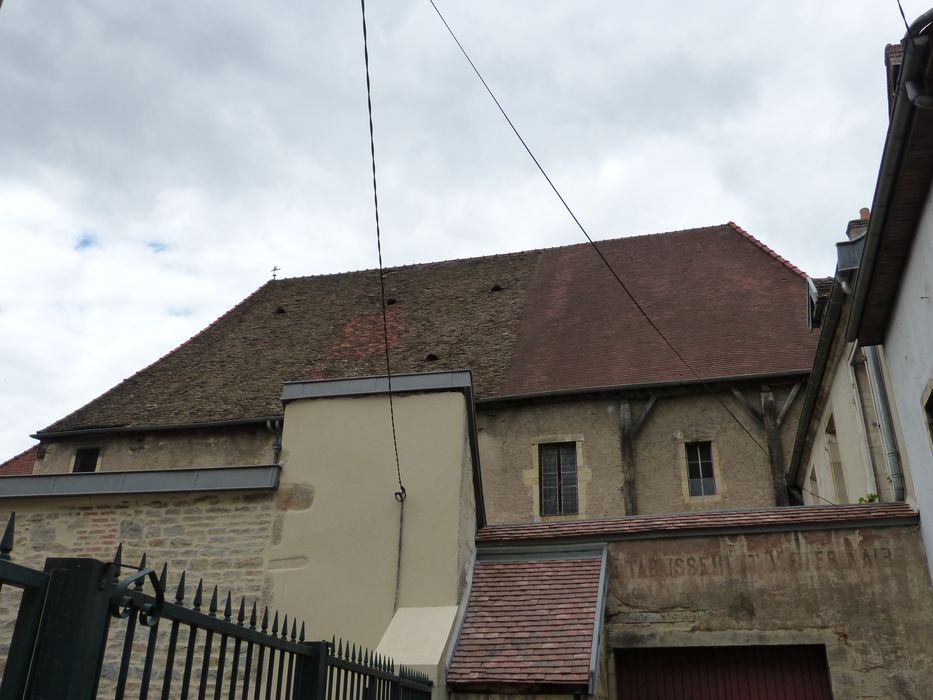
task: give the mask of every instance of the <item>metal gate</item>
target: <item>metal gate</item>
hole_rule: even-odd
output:
[[[181,572],[171,602],[164,599],[169,570],[163,565],[160,575],[146,566],[145,555],[137,567],[123,564],[120,547],[110,563],[86,558],[47,559],[43,572],[12,562],[15,515],[10,517],[0,543],[0,596],[19,596],[13,629],[0,628],[0,700],[86,700],[97,697],[130,698],[206,698],[236,700],[430,700],[432,683],[425,675],[365,649],[342,642],[305,641],[305,625],[242,600],[235,606],[231,594],[221,597],[216,586],[206,596],[203,582],[198,582],[187,605],[191,588]]]
[[[627,649],[616,651],[616,675],[619,700],[832,700],[832,695],[824,646],[819,645],[737,646]]]

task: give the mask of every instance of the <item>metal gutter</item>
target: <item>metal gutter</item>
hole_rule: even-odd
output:
[[[810,373],[801,413],[798,422],[795,442],[789,468],[792,484],[797,485],[801,474],[801,461],[805,450],[812,441],[809,429],[836,336],[836,332],[840,321],[845,293],[839,281],[835,279],[820,327],[820,335],[812,369]]]
[[[283,403],[302,399],[368,395],[389,393],[389,379],[384,375],[375,376],[321,380],[288,382],[284,383],[281,398]],[[391,384],[392,393],[400,393],[472,389],[472,376],[469,370],[408,374],[393,374]]]
[[[591,653],[589,671],[588,693],[592,696],[596,694],[600,652],[600,640],[603,626],[608,586],[608,575],[607,571],[608,547],[604,545],[601,557],[601,565],[597,596],[597,602],[594,621],[593,635],[591,645]]]
[[[919,525],[920,516],[917,512],[907,515],[894,515],[882,518],[873,517],[803,523],[774,523],[751,525],[702,526],[673,530],[655,530],[632,532],[609,532],[575,535],[557,535],[521,539],[521,543],[530,547],[547,545],[558,546],[562,542],[570,542],[583,545],[598,545],[618,541],[633,541],[762,534],[794,532],[848,530],[864,528],[875,528]],[[485,557],[500,548],[515,547],[515,540],[500,542],[477,542],[477,551]]]
[[[173,493],[183,493],[255,490],[273,490],[277,488],[281,469],[280,465],[263,465],[193,469],[173,469],[138,471],[48,474],[0,477],[0,499],[46,497],[60,497]]]
[[[913,118],[917,101],[907,94],[907,85],[914,81],[913,75],[924,68],[917,43],[922,39],[924,47],[929,41],[929,36],[919,37],[920,32],[925,31],[933,19],[933,8],[919,17],[910,27],[902,42],[904,50],[900,73],[900,83],[885,143],[871,210],[871,217],[866,237],[866,243],[859,272],[854,287],[853,299],[846,323],[846,341],[851,342],[858,338],[874,269],[883,233],[886,228],[892,194],[905,154],[907,137]]]
[[[264,416],[260,417],[191,423],[145,425],[135,425],[94,427],[56,431],[39,431],[29,436],[35,439],[44,439],[83,436],[90,436],[100,434],[129,433],[159,431],[171,431],[210,428],[216,428],[233,427],[256,424],[265,424],[271,420],[281,420],[283,415]]]
[[[477,399],[477,404],[482,405],[504,402],[568,396],[624,392],[674,387],[679,387],[687,385],[710,385],[723,383],[770,381],[799,378],[810,374],[810,368],[773,373],[759,373],[699,379],[685,379],[674,381],[652,382],[622,385],[609,385],[593,387],[585,387],[519,394],[495,396]]]

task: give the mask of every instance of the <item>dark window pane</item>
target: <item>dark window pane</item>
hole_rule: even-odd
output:
[[[702,478],[707,479],[712,479],[714,475],[713,474],[713,467],[712,462],[701,462],[700,467],[701,474]]]
[[[715,483],[714,479],[710,478],[703,478],[702,483],[703,495],[715,495],[716,491]]]
[[[89,448],[80,448],[76,450],[73,472],[77,473],[88,472],[92,472],[96,471],[100,448],[94,447]]]
[[[689,487],[689,492],[690,496],[699,496],[703,495],[702,490],[702,481],[699,479],[689,479],[688,483]]]
[[[692,480],[702,478],[700,467],[699,463],[693,462],[688,462],[688,478]]]
[[[542,515],[553,515],[559,513],[558,492],[558,453],[554,446],[541,446],[539,454],[540,470],[540,486],[541,490],[540,497],[540,509]]]

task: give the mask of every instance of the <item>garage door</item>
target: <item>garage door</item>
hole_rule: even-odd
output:
[[[616,651],[617,686],[620,700],[831,700],[832,696],[824,647],[820,645],[798,645],[794,646],[682,647],[678,648],[628,649]]]

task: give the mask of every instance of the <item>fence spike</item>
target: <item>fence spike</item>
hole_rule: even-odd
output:
[[[355,643],[352,645],[351,660],[352,662],[356,662],[357,658],[357,651]]]
[[[214,586],[209,606],[209,614],[212,616],[216,616],[218,605],[218,589],[217,585]]]
[[[180,604],[183,602],[185,594],[185,586],[186,572],[187,571],[183,570],[180,577],[177,588],[175,597],[176,603]]]
[[[268,608],[266,605],[263,612],[261,624],[261,631],[265,632],[268,628],[268,623],[269,619],[268,612]]]
[[[232,616],[232,600],[231,593],[228,591],[224,608],[224,618],[226,621],[230,621]]]
[[[249,627],[255,630],[257,622],[257,604],[255,600],[254,601],[252,607],[249,623]]]
[[[305,639],[305,624],[303,620],[300,630],[299,641],[304,643]],[[333,649],[333,644],[332,647]]]
[[[337,651],[336,653],[337,657],[342,657],[342,645],[343,643],[341,638],[338,642]]]
[[[199,581],[194,597],[193,602],[193,609],[200,610],[202,602],[203,592],[203,577]]]
[[[242,596],[240,605],[239,610],[237,616],[237,624],[241,626],[244,624],[245,616],[245,596]]]
[[[139,566],[139,570],[141,571],[146,568],[146,556],[145,551],[141,558]],[[142,590],[144,581],[142,579],[138,579],[134,585],[137,590]]]
[[[162,591],[165,592],[167,583],[167,562],[164,562],[162,570],[159,579],[159,584]]]
[[[282,629],[281,627],[282,635],[282,639],[287,639],[287,633],[288,619],[286,613],[283,618]]]
[[[114,556],[113,563],[115,571],[114,577],[119,579],[119,574],[122,563],[122,554],[123,546],[121,541],[118,546]]]
[[[296,622],[293,617],[291,633],[291,641],[294,642],[296,641],[297,633],[297,629]]]
[[[15,512],[11,512],[2,537],[0,540],[0,559],[10,560],[14,542]]]
[[[272,635],[277,637],[278,627],[278,622],[279,616],[278,611],[275,611],[273,619],[272,631]]]

